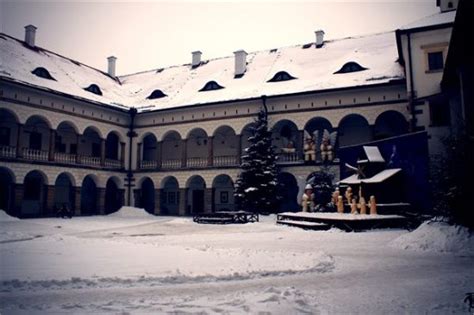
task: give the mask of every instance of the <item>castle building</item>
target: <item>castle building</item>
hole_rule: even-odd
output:
[[[56,209],[66,204],[77,215],[107,214],[123,205],[136,205],[156,214],[182,215],[223,210],[234,210],[233,185],[239,172],[240,157],[247,145],[251,127],[258,111],[266,105],[281,172],[278,178],[285,188],[279,210],[297,210],[308,175],[324,164],[320,146],[325,134],[334,135],[330,168],[337,178],[339,173],[338,148],[423,130],[428,131],[430,154],[442,154],[441,138],[457,122],[440,86],[456,13],[457,1],[439,1],[440,12],[391,32],[326,41],[323,30],[317,30],[311,43],[256,52],[236,51],[233,56],[206,60],[200,51],[192,52],[191,63],[121,76],[115,74],[116,57],[109,57],[107,73],[38,46],[35,40],[37,29],[32,25],[26,26],[24,41],[0,33],[0,207],[17,216],[30,217],[54,215]],[[316,157],[305,159],[304,144],[311,135],[316,143]]]

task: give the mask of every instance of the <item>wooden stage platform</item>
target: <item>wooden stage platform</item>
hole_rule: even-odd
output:
[[[250,212],[242,211],[220,211],[212,213],[203,213],[197,214],[193,216],[193,221],[197,223],[218,224],[230,224],[234,223],[241,224],[252,222],[258,222],[259,218],[258,214]]]
[[[317,213],[299,212],[295,213],[291,212],[277,214],[277,224],[280,224],[297,227],[305,229],[320,230],[327,230],[334,227],[347,231],[360,231],[378,228],[403,228],[407,226],[408,220],[406,217],[398,215],[355,215],[347,213],[339,213],[321,212]]]

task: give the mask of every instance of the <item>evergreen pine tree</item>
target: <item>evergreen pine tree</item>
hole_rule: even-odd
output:
[[[234,194],[235,201],[240,210],[258,213],[274,213],[277,211],[276,207],[277,195],[276,197],[277,177],[276,157],[272,143],[271,133],[268,129],[268,119],[265,111],[261,110],[258,114],[255,125],[252,129],[252,135],[248,140],[250,144],[245,150],[245,154],[242,155],[241,172],[236,182]]]

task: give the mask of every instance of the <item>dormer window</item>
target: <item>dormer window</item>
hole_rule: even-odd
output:
[[[352,62],[348,62],[341,67],[341,69],[335,72],[334,73],[334,74],[347,73],[356,72],[361,71],[369,69],[364,67],[363,67],[357,63],[350,61]]]
[[[266,82],[275,82],[286,81],[296,79],[295,77],[291,76],[288,72],[282,71],[281,71],[277,73],[269,80]]]
[[[203,88],[198,91],[209,91],[214,90],[223,89],[224,87],[220,85],[215,81],[208,81]]]
[[[161,91],[162,90],[157,89],[153,91],[147,98],[148,99],[157,99],[162,98],[168,96]]]
[[[48,70],[42,67],[38,67],[32,71],[32,73],[39,77],[50,80],[54,80],[56,81],[51,75]]]
[[[102,96],[102,92],[100,88],[96,84],[92,84],[86,88],[83,89],[89,92],[94,93],[94,94]]]

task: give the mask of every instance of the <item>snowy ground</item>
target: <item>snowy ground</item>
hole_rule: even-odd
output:
[[[146,313],[269,313],[280,314],[307,313],[440,313],[467,313],[467,305],[463,303],[465,293],[474,291],[474,239],[464,229],[456,229],[439,223],[425,224],[412,233],[402,230],[381,230],[362,233],[347,233],[335,230],[313,232],[275,225],[275,216],[263,217],[260,223],[241,225],[197,225],[189,218],[155,217],[136,209],[128,209],[117,214],[101,217],[81,217],[70,219],[41,219],[17,220],[0,213],[0,314],[87,313],[139,314]]]

